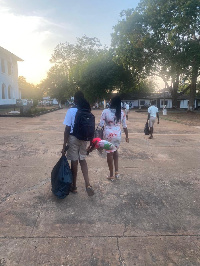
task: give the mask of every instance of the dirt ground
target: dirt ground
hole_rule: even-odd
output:
[[[162,116],[162,112],[160,112],[163,119],[170,120],[168,121],[173,121],[179,123],[186,124],[184,125],[196,126],[200,126],[200,112],[194,111],[195,112],[180,111],[176,110],[178,111],[168,111],[167,116]]]
[[[145,266],[171,266],[175,265],[186,266],[200,266],[200,177],[200,138],[199,115],[187,114],[181,115],[168,112],[167,116],[160,115],[160,124],[154,126],[154,138],[149,140],[143,131],[147,116],[146,112],[139,113],[131,110],[127,123],[130,143],[126,143],[124,133],[122,133],[122,140],[119,150],[119,163],[120,179],[113,182],[107,181],[108,170],[105,152],[101,155],[95,150],[87,158],[90,180],[95,192],[94,197],[88,197],[80,167],[77,180],[78,194],[70,193],[65,199],[59,200],[51,193],[51,172],[61,155],[64,127],[63,122],[67,109],[60,110],[36,117],[30,118],[0,117],[0,124],[0,266],[36,266],[40,265],[51,266]],[[98,124],[102,110],[93,110]]]

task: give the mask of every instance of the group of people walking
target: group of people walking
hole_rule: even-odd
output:
[[[78,167],[78,162],[80,163],[81,169],[85,182],[86,191],[89,197],[94,195],[94,191],[89,181],[88,168],[86,160],[87,152],[87,141],[77,139],[73,134],[73,131],[76,114],[79,109],[85,109],[92,110],[89,104],[84,97],[84,95],[81,91],[75,92],[74,99],[75,107],[70,108],[67,112],[63,124],[65,125],[64,138],[62,153],[63,154],[67,153],[67,157],[71,162],[71,168],[73,179],[71,190],[72,193],[77,193],[77,186],[76,186]],[[119,177],[118,160],[118,150],[121,140],[121,125],[125,133],[125,141],[129,142],[127,125],[126,122],[126,116],[123,110],[121,110],[121,101],[119,96],[115,96],[111,101],[109,108],[103,110],[99,123],[100,127],[104,128],[103,133],[103,139],[107,141],[112,144],[112,150],[106,150],[107,156],[107,162],[109,170],[109,175],[107,178],[112,181]]]
[[[67,151],[67,156],[68,160],[71,160],[71,168],[73,180],[72,182],[71,191],[73,193],[77,193],[77,188],[76,183],[77,183],[78,161],[80,164],[81,169],[85,182],[86,191],[88,194],[88,196],[94,196],[94,191],[89,181],[88,168],[86,158],[88,150],[91,146],[92,140],[89,147],[87,147],[87,141],[81,140],[74,136],[73,132],[76,114],[77,114],[77,111],[82,109],[87,110],[91,113],[91,109],[90,105],[84,97],[84,95],[81,91],[77,91],[74,96],[74,100],[75,106],[70,108],[67,112],[63,123],[65,126],[64,136],[64,140],[62,152],[63,156]],[[123,128],[125,135],[125,141],[129,142],[127,125],[126,122],[128,113],[123,111],[121,107],[121,100],[119,96],[115,96],[111,101],[109,107],[103,110],[100,120],[98,125],[103,129],[103,140],[107,141],[107,146],[106,150],[107,156],[107,162],[109,170],[109,175],[107,178],[108,180],[113,181],[119,178],[119,169],[118,160],[119,156],[118,151],[121,141],[121,128]],[[149,139],[153,139],[153,126],[155,122],[156,116],[157,116],[159,122],[158,108],[152,105],[148,109],[148,114],[147,121],[149,121],[150,135]],[[99,147],[102,139],[96,139],[93,147]],[[99,146],[97,144],[98,141]]]

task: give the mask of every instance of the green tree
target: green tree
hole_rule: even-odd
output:
[[[158,39],[158,44],[156,47],[156,54],[158,54],[159,61],[157,61],[161,67],[161,74],[165,76],[165,79],[171,79],[171,90],[174,101],[174,106],[177,98],[177,92],[180,82],[180,76],[184,76],[184,79],[188,79],[191,83],[190,90],[190,101],[191,109],[193,108],[196,89],[197,78],[199,74],[200,56],[200,44],[199,39],[200,31],[199,33],[200,18],[199,14],[200,8],[198,0],[179,0],[173,1],[155,0],[156,1],[142,0],[139,10],[147,17],[147,24],[151,33],[152,38]]]
[[[148,29],[145,25],[144,21],[144,17],[135,10],[130,8],[129,10],[121,12],[121,21],[114,27],[114,31],[112,35],[112,41],[111,45],[115,51],[114,59],[118,64],[122,64],[125,69],[129,70],[134,78],[138,85],[143,80],[150,74],[150,71],[154,61],[154,55],[152,47],[154,46],[150,38],[149,34]]]
[[[80,89],[78,88],[77,79],[79,79],[79,69],[81,69],[83,65],[93,58],[99,53],[101,45],[99,40],[96,38],[90,38],[86,36],[81,37],[83,38],[77,38],[77,42],[75,44],[71,44],[67,42],[57,45],[52,56],[50,60],[51,63],[54,64],[48,72],[47,77],[41,84],[45,89],[46,93],[50,96],[55,98],[60,101],[68,98],[73,95],[75,90]],[[73,70],[76,69],[76,71]]]
[[[123,66],[118,64],[113,61],[113,56],[111,51],[106,50],[102,50],[96,57],[94,57],[89,61],[81,66],[81,68],[79,64],[73,69],[74,73],[78,74],[75,79],[77,86],[81,88],[84,91],[85,95],[90,102],[98,101],[106,98],[107,94],[116,91],[120,92],[128,91],[133,85],[133,80],[130,71],[125,70]]]
[[[74,94],[75,90],[80,90],[84,91],[86,98],[92,103],[97,100],[100,100],[106,97],[107,93],[117,90],[120,92],[133,87],[133,76],[129,70],[124,68],[122,64],[113,61],[114,50],[108,50],[106,47],[102,48],[98,39],[84,36],[81,38],[77,38],[77,43],[75,44],[64,43],[57,46],[52,56],[51,61],[54,65],[49,71],[46,78],[41,85],[46,88],[45,89],[48,95],[57,99],[68,98]]]
[[[138,80],[142,77],[153,73],[161,76],[171,90],[175,105],[180,76],[184,76],[190,78],[191,82],[191,105],[194,101],[194,94],[196,90],[196,83],[199,72],[200,57],[199,34],[199,0],[177,0],[173,1],[169,0],[142,0],[136,10],[127,10],[122,13],[122,20],[114,28],[114,33],[112,37],[112,43],[117,52],[117,59],[121,61],[124,65],[131,69],[138,76]],[[170,79],[171,86],[167,83]]]
[[[21,76],[19,76],[18,79],[18,85],[21,92],[21,98],[24,99],[33,100],[37,100],[41,99],[42,95],[42,92],[39,87],[34,85],[34,84],[27,82],[25,77]]]
[[[102,45],[101,44],[98,38],[91,38],[84,35],[83,37],[79,38],[77,38],[77,42],[75,44],[71,44],[67,42],[57,45],[52,56],[50,60],[51,63],[58,64],[64,64],[66,68],[67,69],[71,69],[72,66],[82,62],[82,63],[86,62],[91,58],[96,56],[101,50]]]
[[[57,65],[57,64],[50,68],[50,69],[47,74],[47,78],[41,82],[39,86],[41,87],[45,95],[50,96],[53,100],[54,98],[56,99],[60,102],[66,101],[71,95],[72,93],[72,89],[69,84],[68,76],[64,67],[62,66],[64,65]]]
[[[156,86],[155,82],[152,80],[147,78],[147,79],[142,80],[135,91],[135,95],[136,94],[140,97],[144,97],[151,94],[154,90],[155,90]]]

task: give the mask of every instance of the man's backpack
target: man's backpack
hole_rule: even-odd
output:
[[[78,109],[76,114],[74,124],[72,136],[73,134],[77,139],[81,140],[88,141],[92,140],[94,138],[95,126],[95,116],[89,111],[91,110],[83,109]]]

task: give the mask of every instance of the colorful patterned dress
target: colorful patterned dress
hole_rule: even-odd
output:
[[[117,110],[108,108],[109,109],[104,109],[104,111],[102,113],[99,125],[102,127],[104,126],[104,136],[103,134],[104,139],[110,142],[115,146],[116,150],[118,149],[121,141],[121,123],[123,128],[127,128],[126,121],[126,116],[123,110],[121,110],[121,120],[117,122],[116,120],[116,116],[115,115],[116,111]],[[105,151],[108,152],[113,152],[113,150],[111,151]]]

